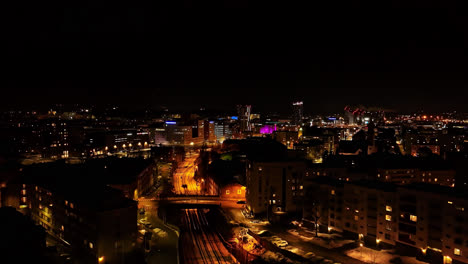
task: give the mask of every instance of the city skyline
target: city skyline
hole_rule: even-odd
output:
[[[61,2],[7,2],[1,17],[4,22],[0,114],[0,263],[95,264],[299,264],[377,264],[468,264],[468,77],[468,19],[465,2],[407,1],[383,1],[311,2],[311,6],[290,7],[284,2],[274,10],[275,3],[241,0],[122,2],[85,1],[80,7],[63,7]]]

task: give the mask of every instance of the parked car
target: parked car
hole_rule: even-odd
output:
[[[288,246],[288,242],[284,240],[279,240],[281,241],[275,241],[274,244],[279,247],[284,247]]]

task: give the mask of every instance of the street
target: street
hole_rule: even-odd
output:
[[[201,189],[198,183],[194,180],[195,168],[195,161],[199,154],[187,154],[185,159],[178,167],[175,173],[173,178],[174,192],[178,195],[200,195]]]

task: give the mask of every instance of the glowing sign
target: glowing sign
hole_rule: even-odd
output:
[[[165,123],[168,125],[174,125],[177,123],[174,121],[166,121]]]
[[[238,117],[236,116],[232,116],[231,119],[236,120],[238,120]]]

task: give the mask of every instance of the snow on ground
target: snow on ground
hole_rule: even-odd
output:
[[[326,233],[318,233],[319,237],[315,237],[315,233],[306,229],[301,229],[291,229],[287,232],[298,237],[305,241],[309,242],[316,245],[330,249],[333,248],[338,248],[350,243],[355,242],[352,240],[347,240],[343,239],[341,235],[334,233],[330,234]]]
[[[349,250],[345,252],[346,255],[352,258],[360,260],[367,263],[391,263],[391,260],[400,257],[403,264],[427,264],[426,262],[418,261],[415,257],[401,256],[395,254],[393,250],[380,250],[380,251],[365,247],[361,247],[355,249]]]
[[[298,264],[301,262],[293,261],[290,259],[279,253],[277,253],[270,251],[266,251],[265,253],[261,255],[261,258],[269,263],[283,263],[294,264]]]

